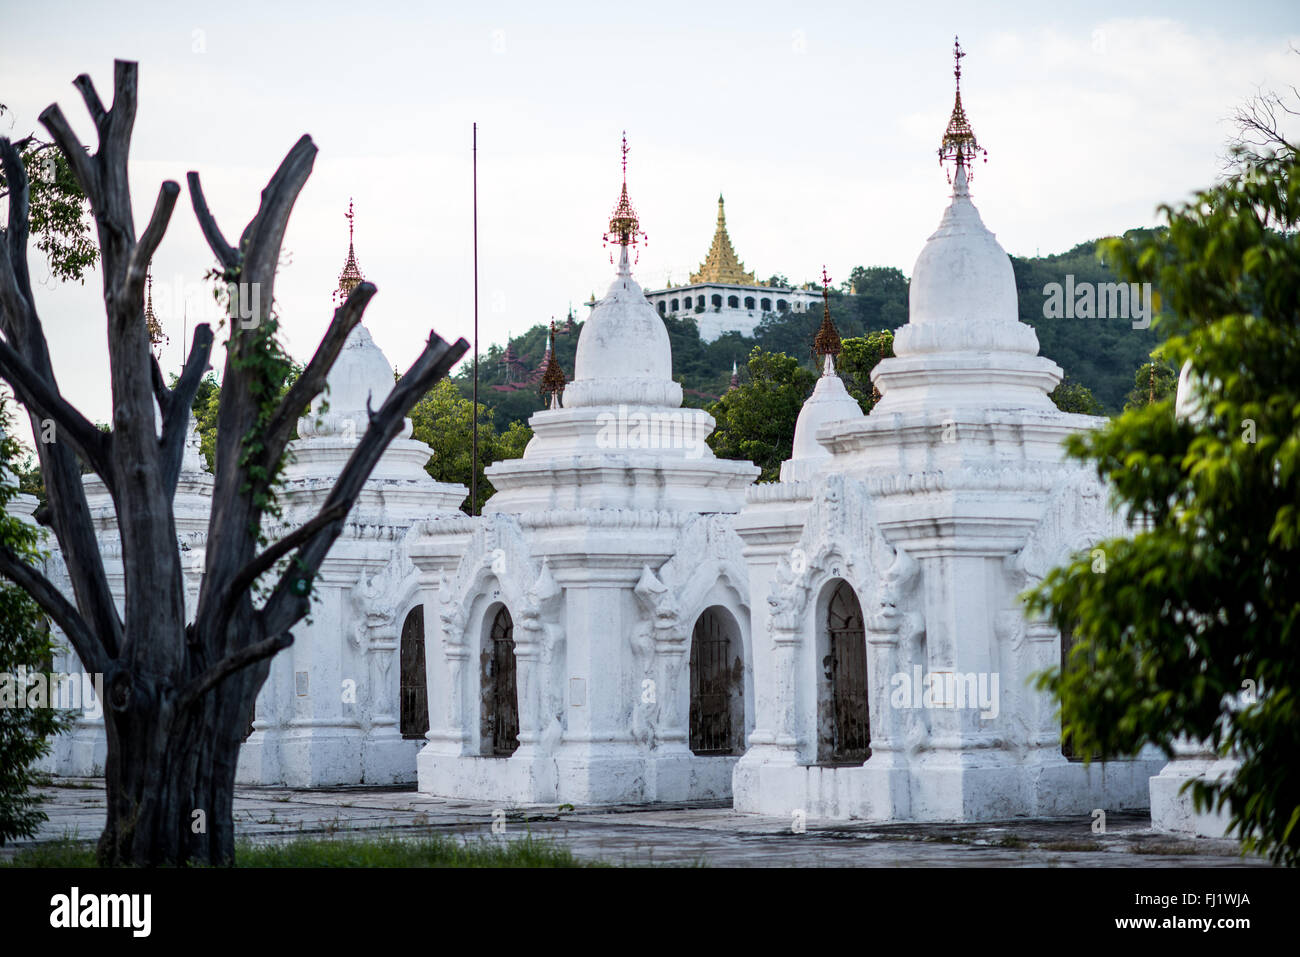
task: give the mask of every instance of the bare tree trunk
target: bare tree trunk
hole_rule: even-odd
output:
[[[74,80],[95,125],[99,148],[91,155],[79,144],[57,104],[40,115],[90,201],[100,244],[113,402],[113,429],[104,435],[64,400],[57,385],[27,272],[28,179],[17,150],[0,136],[0,159],[10,191],[9,221],[0,236],[0,370],[27,411],[36,435],[54,422],[58,439],[37,445],[50,504],[38,517],[57,537],[74,593],[75,605],[20,556],[0,545],[0,574],[27,590],[62,630],[86,669],[105,675],[108,821],[98,849],[104,864],[231,863],[234,857],[233,786],[243,732],[273,655],[292,644],[291,627],[308,613],[313,580],[369,476],[412,406],[465,354],[467,342],[447,343],[431,332],[424,350],[377,410],[370,410],[368,427],[317,515],[273,544],[259,538],[296,421],[325,386],[327,375],[377,289],[361,282],[335,314],[315,354],[286,395],[276,401],[274,283],[289,215],[314,163],[316,148],[306,135],[293,146],[263,192],[257,213],[234,246],[225,239],[208,209],[197,173],[188,174],[192,206],[231,293],[214,484],[196,620],[188,625],[173,509],[190,407],[208,363],[214,336],[206,324],[196,327],[189,357],[176,385],[169,389],[152,354],[142,309],[146,268],[169,223],[180,186],[164,181],[148,225],[136,239],[127,175],[127,158],[136,105],[136,64],[116,61],[113,108],[106,110],[87,75]],[[80,476],[83,461],[97,472],[114,498],[127,599],[120,617],[108,585]],[[259,608],[253,605],[252,589],[260,583],[270,592]]]
[[[110,767],[106,771],[108,820],[97,850],[102,864],[151,866],[190,861],[217,864],[234,863],[233,798],[236,768],[246,719],[270,665],[264,662],[225,681],[166,727],[154,723],[154,711],[114,711],[108,722]]]

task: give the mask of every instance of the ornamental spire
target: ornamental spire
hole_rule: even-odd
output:
[[[979,145],[965,113],[961,98],[960,85],[961,72],[960,59],[965,56],[955,36],[954,49],[956,91],[954,107],[938,153],[940,165],[952,160],[958,172],[958,179],[973,179],[971,165],[975,157],[982,154],[987,163],[987,151]],[[964,168],[965,176],[960,175]]]
[[[625,130],[622,140],[622,165],[623,179],[621,195],[611,215],[608,231],[603,237],[605,245],[611,243],[624,247],[619,259],[626,260],[626,251],[628,246],[636,247],[640,244],[647,242],[647,234],[641,230],[638,216],[628,196],[626,172],[628,149]],[[639,261],[639,251],[637,257]]]
[[[823,266],[823,284],[824,314],[822,323],[816,335],[813,346],[813,353],[825,358],[823,374],[834,374],[834,359],[842,352],[842,345],[839,335],[830,315],[829,306],[829,278]]]
[[[540,394],[545,397],[549,397],[548,408],[557,410],[560,406],[560,400],[566,384],[566,379],[556,357],[555,348],[555,322],[553,316],[550,323],[549,341],[546,360],[541,381]]]
[[[350,198],[348,211],[345,216],[349,223],[349,245],[348,252],[344,267],[340,275],[338,288],[333,297],[340,302],[346,300],[356,286],[365,280],[356,261],[353,241],[354,225],[354,215],[352,198]]]
[[[144,317],[151,345],[156,347],[155,356],[160,359],[161,346],[169,344],[169,339],[162,330],[161,324],[155,314],[152,302],[152,280],[151,261],[147,268],[147,295],[144,313]]]
[[[710,249],[699,271],[690,275],[690,283],[721,283],[739,285],[757,285],[754,274],[745,272],[743,263],[738,258],[728,234],[725,216],[725,206],[723,197],[720,193],[718,200],[718,209],[715,232]]]

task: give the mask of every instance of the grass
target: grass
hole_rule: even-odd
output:
[[[607,866],[579,859],[567,848],[546,839],[529,836],[505,843],[486,840],[463,842],[453,837],[436,835],[417,839],[377,838],[354,840],[332,840],[317,838],[298,838],[285,843],[264,843],[238,842],[236,850],[236,866],[243,868],[373,867],[532,868]],[[95,846],[65,838],[21,850],[9,862],[0,862],[1,867],[96,867]]]
[[[1099,843],[1091,841],[1063,840],[1059,841],[1047,842],[1035,845],[1037,849],[1047,851],[1070,852],[1100,852],[1106,849]]]
[[[1189,856],[1199,854],[1202,850],[1193,844],[1139,844],[1129,848],[1129,853],[1151,855]]]

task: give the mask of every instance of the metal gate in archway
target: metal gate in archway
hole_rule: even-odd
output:
[[[861,764],[870,756],[870,734],[865,632],[860,604],[849,582],[841,581],[833,593],[828,607],[827,622],[830,650],[830,674],[833,712],[831,762]]]
[[[507,609],[503,606],[494,617],[490,633],[491,652],[490,667],[491,688],[490,701],[491,753],[496,756],[509,756],[517,750],[519,727],[515,648],[512,619]]]
[[[422,739],[429,730],[429,717],[425,660],[425,635],[423,605],[418,605],[410,611],[404,622],[401,635],[399,655],[400,663],[399,693],[400,697],[400,732],[405,739]]]
[[[718,615],[710,609],[703,613],[694,626],[689,662],[690,682],[689,742],[691,751],[698,755],[733,754],[731,684],[731,640]]]

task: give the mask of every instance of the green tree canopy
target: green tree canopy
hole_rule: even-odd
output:
[[[32,599],[17,585],[0,581],[0,846],[15,837],[31,837],[47,816],[39,807],[39,798],[30,790],[40,777],[32,765],[51,750],[50,738],[71,726],[70,714],[53,709],[48,693],[48,676],[55,647],[43,615]],[[16,483],[16,467],[23,452],[20,445],[8,435],[10,418],[4,403],[0,401],[0,427],[5,430],[0,442],[0,547],[33,562],[39,561],[41,552],[38,528],[8,513],[7,505],[20,491]],[[44,694],[35,686],[29,687],[25,678],[35,672],[42,673],[45,689]]]
[[[1153,743],[1172,755],[1172,742],[1182,734],[1241,760],[1234,779],[1224,782],[1195,781],[1192,793],[1199,807],[1227,807],[1232,829],[1246,845],[1291,866],[1300,861],[1300,647],[1300,375],[1300,180],[1293,155],[1252,165],[1179,209],[1163,208],[1168,230],[1136,241],[1115,241],[1109,250],[1118,270],[1132,281],[1150,281],[1161,290],[1166,310],[1156,321],[1168,335],[1159,357],[1173,369],[1190,360],[1202,386],[1197,413],[1177,419],[1170,398],[1130,409],[1099,430],[1070,437],[1069,454],[1092,462],[1136,523],[1133,536],[1101,542],[1099,551],[1050,572],[1029,602],[1076,642],[1065,667],[1042,675],[1041,683],[1059,695],[1064,736],[1079,753],[1132,754]]]
[[[1142,407],[1172,399],[1176,392],[1178,380],[1178,371],[1161,359],[1155,357],[1138,367],[1134,375],[1134,384],[1128,395],[1124,406],[1125,410]]]
[[[477,463],[472,462],[474,404],[462,396],[456,384],[449,379],[442,379],[412,409],[413,438],[428,444],[433,448],[433,453],[425,469],[437,481],[459,483],[470,488],[472,469],[476,470],[478,478],[476,513],[495,491],[482,472],[486,466],[496,461],[521,457],[533,432],[523,423],[513,422],[501,433],[494,426],[491,410],[481,403],[477,407],[479,426],[479,453]],[[472,514],[468,497],[461,509]]]
[[[879,397],[870,378],[871,372],[880,361],[893,356],[894,333],[890,330],[882,330],[859,337],[846,338],[842,340],[842,351],[836,362],[837,371],[843,380],[847,391],[857,400],[865,414],[870,411]]]
[[[53,276],[60,281],[84,281],[84,273],[98,261],[99,249],[91,233],[87,201],[67,160],[52,143],[30,135],[14,142],[24,166],[29,172],[29,230],[36,249],[43,253]],[[0,197],[8,196],[8,184],[0,170]],[[10,111],[0,103],[0,117]]]
[[[746,366],[748,375],[736,388],[726,393],[707,410],[716,419],[717,427],[708,441],[715,454],[723,458],[753,461],[763,469],[758,481],[773,481],[778,478],[781,462],[791,457],[794,429],[801,407],[815,384],[817,375],[786,354],[768,352],[756,346],[751,353]]]
[[[1102,405],[1087,387],[1073,380],[1067,375],[1048,396],[1060,411],[1099,416],[1105,414]]]

